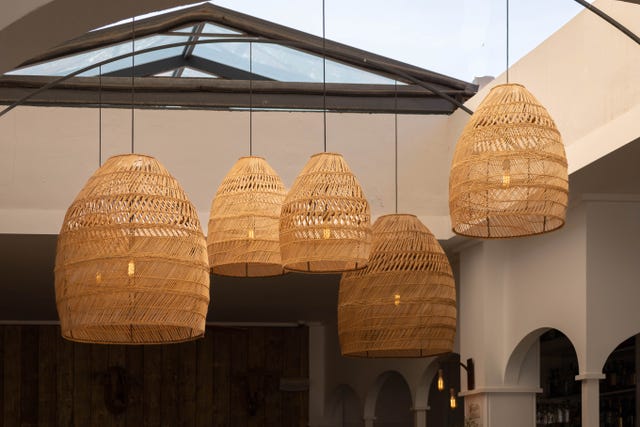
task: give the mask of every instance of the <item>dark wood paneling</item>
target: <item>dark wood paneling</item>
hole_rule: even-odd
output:
[[[96,425],[109,427],[142,426],[222,426],[227,427],[288,426],[304,426],[307,422],[307,392],[283,392],[279,390],[279,378],[306,376],[308,368],[308,340],[306,328],[209,328],[204,339],[183,344],[151,346],[111,346],[74,343],[61,339],[59,328],[55,326],[0,326],[0,426],[75,426]]]

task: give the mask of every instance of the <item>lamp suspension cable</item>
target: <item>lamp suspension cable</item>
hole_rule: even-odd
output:
[[[397,79],[394,82],[394,142],[394,158],[395,162],[394,166],[395,172],[395,213],[398,214],[398,100]]]
[[[326,14],[325,0],[322,0],[322,45],[323,83],[323,150],[326,154],[327,150],[327,112],[326,99],[327,95],[326,82],[326,18],[325,14]]]
[[[132,36],[131,43],[132,48],[131,63],[132,64],[131,69],[131,154],[134,154],[135,150],[134,143],[135,112],[134,106],[135,96],[135,81],[134,77],[135,69],[135,15],[132,19],[131,32]]]
[[[102,65],[99,68],[99,77],[98,100],[98,113],[99,111],[98,118],[99,129],[98,133],[99,141],[98,147],[99,149],[98,158],[99,162],[98,167],[102,167]]]
[[[249,42],[249,95],[249,155],[252,156],[253,154],[253,126],[253,87],[252,52],[252,42]]]
[[[509,8],[510,0],[506,0],[506,82],[508,85],[509,81],[509,19]]]

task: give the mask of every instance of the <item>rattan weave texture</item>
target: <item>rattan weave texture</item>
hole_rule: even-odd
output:
[[[66,213],[57,244],[55,275],[56,299],[63,337],[75,341],[109,344],[149,344],[187,341],[203,336],[209,299],[209,272],[205,240],[195,209],[174,177],[153,157],[133,154],[111,157],[91,176]]]
[[[461,235],[485,238],[503,238],[533,235],[552,231],[564,225],[568,200],[568,179],[566,155],[560,134],[548,112],[528,90],[519,84],[502,84],[494,87],[482,102],[465,127],[456,147],[451,168],[449,191],[450,212],[453,231]]]
[[[227,276],[244,277],[261,277],[278,275],[283,273],[280,254],[279,223],[282,204],[286,195],[286,190],[280,178],[268,163],[261,157],[250,156],[240,158],[223,180],[212,203],[209,220],[207,241],[210,265],[214,273]]]
[[[341,155],[334,153],[322,153],[312,156],[296,179],[283,204],[280,222],[280,237],[282,261],[285,270],[312,273],[342,272],[363,268],[367,262],[371,246],[370,208],[357,179]]]
[[[342,354],[346,356],[367,357],[425,357],[452,351],[456,328],[456,293],[453,275],[448,259],[435,237],[414,215],[402,214],[380,216],[373,226],[373,246],[369,263],[365,269],[353,272],[344,273],[340,283],[338,309],[338,331]]]

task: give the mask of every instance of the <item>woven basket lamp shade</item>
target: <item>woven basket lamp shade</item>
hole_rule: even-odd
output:
[[[282,260],[285,270],[309,273],[343,272],[363,268],[367,262],[371,246],[370,209],[359,183],[342,156],[335,153],[322,153],[312,156],[293,184],[283,204],[280,222],[280,239]]]
[[[456,329],[456,293],[453,275],[448,259],[435,237],[414,215],[402,214],[380,216],[373,226],[373,246],[369,263],[365,269],[353,272],[344,273],[340,283],[338,309],[338,331],[342,354],[346,356],[367,357],[427,357],[452,351]]]
[[[279,176],[263,158],[251,156],[240,158],[223,180],[212,203],[209,221],[207,241],[210,265],[214,273],[227,276],[246,277],[261,277],[278,275],[283,273],[280,253],[279,226],[281,207],[286,195],[286,190]]]
[[[63,337],[75,341],[106,344],[148,344],[182,342],[200,337],[204,334],[209,297],[209,273],[205,240],[195,209],[178,183],[158,161],[148,156],[133,154],[111,157],[92,175],[67,211],[58,239],[55,269],[55,283],[56,299]]]
[[[507,238],[540,234],[555,230],[564,225],[568,198],[568,184],[567,161],[560,134],[548,112],[526,88],[518,84],[502,84],[494,87],[479,106],[465,127],[455,149],[450,176],[449,191],[450,212],[453,231],[461,235],[485,238]]]

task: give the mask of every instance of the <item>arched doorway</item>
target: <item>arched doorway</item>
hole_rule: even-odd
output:
[[[639,395],[636,374],[636,368],[639,354],[640,334],[627,339],[617,346],[609,356],[603,367],[603,372],[606,376],[600,383],[600,425],[606,427],[635,427],[637,416],[637,400]]]
[[[378,394],[375,405],[375,416],[374,427],[413,427],[414,422],[412,410],[413,404],[409,387],[404,378],[396,372],[387,372]]]
[[[330,413],[332,425],[338,427],[360,427],[364,426],[362,407],[360,400],[354,390],[349,385],[341,384],[335,391],[330,402]]]
[[[555,329],[551,329],[541,335],[539,340],[540,352],[540,386],[543,392],[536,397],[536,425],[541,426],[556,426],[560,427],[581,426],[581,391],[580,382],[575,380],[579,369],[577,355],[573,345],[566,335]]]

